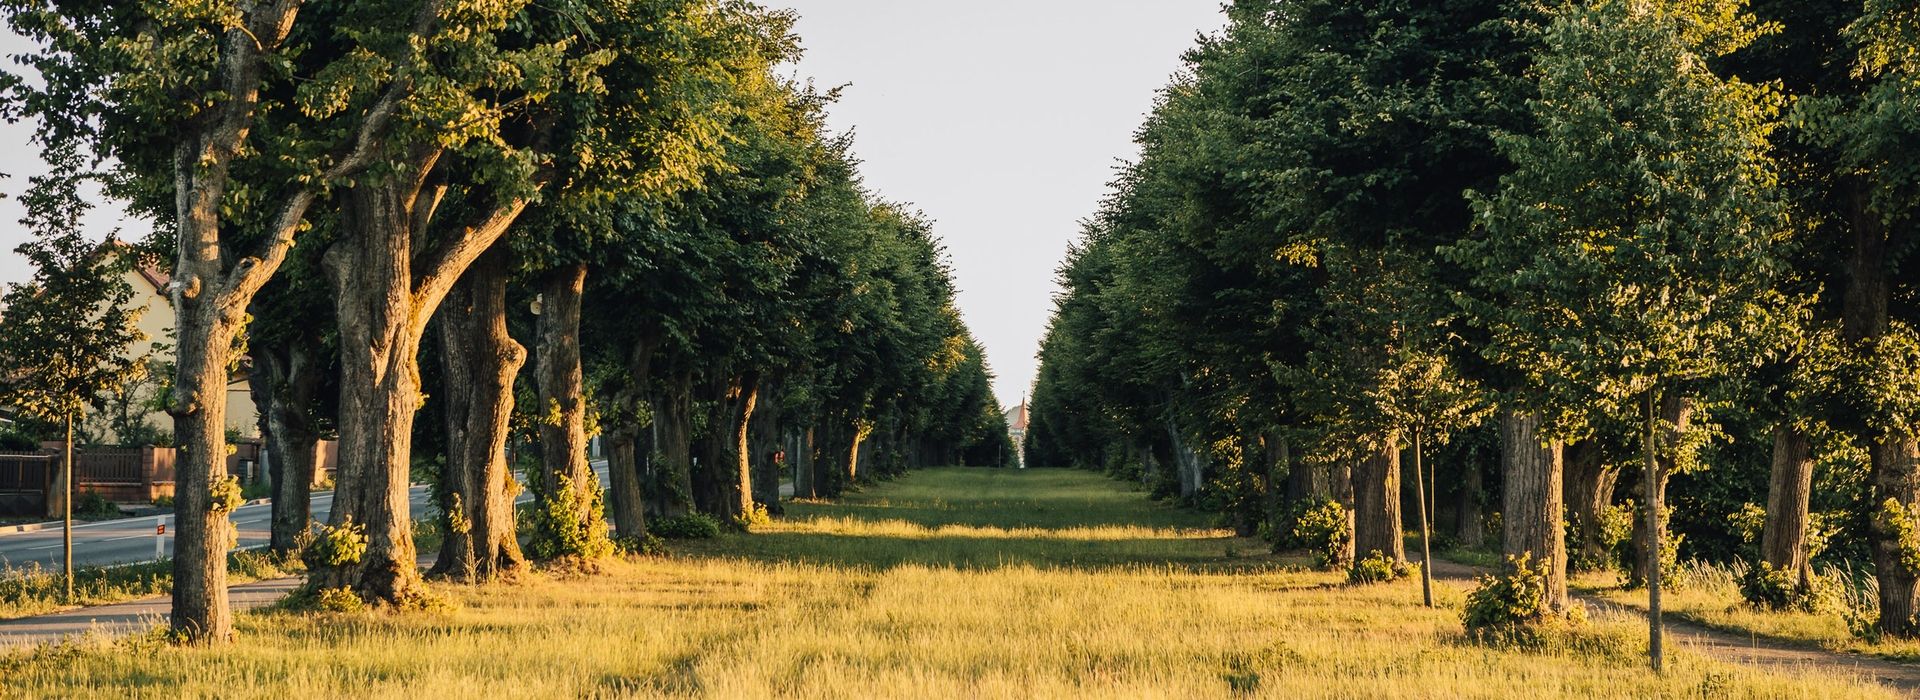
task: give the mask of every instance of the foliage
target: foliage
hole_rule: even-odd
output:
[[[720,523],[709,515],[695,512],[682,515],[657,519],[649,523],[649,532],[664,539],[709,539],[718,537],[721,531]]]
[[[1279,520],[1275,532],[1279,535],[1272,540],[1276,550],[1305,549],[1313,555],[1316,566],[1323,569],[1337,569],[1347,567],[1350,554],[1348,543],[1351,536],[1351,526],[1345,510],[1337,501],[1323,500],[1303,500],[1292,504]]]
[[[1774,611],[1795,610],[1810,613],[1831,613],[1840,611],[1843,606],[1838,583],[1827,577],[1814,576],[1804,582],[1797,571],[1778,570],[1766,562],[1754,562],[1746,568],[1739,581],[1739,588],[1742,598],[1749,604],[1762,609]]]
[[[574,489],[566,476],[560,476],[555,493],[537,493],[532,513],[528,553],[536,559],[543,560],[571,557],[592,561],[613,554],[614,546],[608,535],[601,489]],[[578,496],[590,500],[584,511],[572,500]],[[541,483],[539,479],[532,479],[532,483]]]
[[[1568,569],[1574,571],[1596,571],[1610,569],[1619,564],[1618,553],[1628,547],[1634,523],[1635,510],[1629,503],[1609,506],[1596,513],[1599,526],[1596,531],[1598,550],[1588,550],[1584,537],[1589,533],[1571,518],[1568,524]]]
[[[1584,620],[1584,614],[1577,605],[1564,616],[1554,615],[1546,604],[1546,581],[1544,571],[1534,567],[1535,562],[1525,556],[1511,556],[1499,573],[1479,575],[1476,588],[1469,593],[1462,616],[1467,635],[1477,642],[1500,645],[1536,646],[1568,624],[1577,628]]]
[[[73,515],[76,519],[87,519],[91,520],[117,518],[123,515],[119,507],[99,493],[91,490],[82,490],[76,496],[72,505]]]
[[[1347,571],[1348,582],[1359,584],[1383,583],[1417,575],[1419,565],[1391,559],[1383,552],[1376,550],[1368,553],[1365,557],[1357,559]]]
[[[301,555],[301,560],[309,570],[321,570],[344,567],[359,563],[368,548],[364,525],[354,523],[349,519],[338,525],[327,525],[322,527],[317,537],[307,544]]]

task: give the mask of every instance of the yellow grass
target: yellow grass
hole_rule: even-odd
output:
[[[1905,661],[1920,660],[1920,639],[1884,638],[1870,641],[1857,636],[1850,630],[1842,612],[1767,611],[1755,608],[1744,601],[1735,578],[1727,571],[1692,565],[1676,586],[1662,592],[1662,611],[1672,617],[1731,632],[1768,637],[1839,651],[1858,653]],[[1618,574],[1603,573],[1579,575],[1571,583],[1576,590],[1637,611],[1644,611],[1648,605],[1645,589],[1623,590]]]
[[[674,557],[616,561],[596,576],[531,576],[516,585],[439,588],[456,606],[443,613],[245,616],[237,645],[223,649],[174,649],[149,641],[86,644],[0,661],[0,696],[553,698],[558,697],[754,697],[916,698],[1221,697],[1888,697],[1884,692],[1840,678],[1779,676],[1678,653],[1665,677],[1643,671],[1634,621],[1600,621],[1591,634],[1545,652],[1494,650],[1462,642],[1458,617],[1463,591],[1443,585],[1441,610],[1420,607],[1417,583],[1348,588],[1333,574],[1298,570],[1190,514],[1154,504],[1096,476],[1071,472],[931,470],[851,496],[846,504],[802,504],[765,532],[683,546]]]

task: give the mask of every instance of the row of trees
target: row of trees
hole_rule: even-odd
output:
[[[1569,541],[1575,565],[1598,566],[1626,499],[1641,505],[1632,529],[1631,579],[1659,587],[1650,552],[1672,551],[1663,499],[1671,477],[1679,479],[1703,530],[1725,527],[1733,502],[1765,507],[1759,560],[1808,584],[1811,531],[1873,561],[1884,632],[1920,634],[1920,529],[1920,286],[1914,285],[1920,176],[1920,10],[1892,0],[1593,0],[1569,3],[1493,0],[1353,4],[1328,0],[1236,0],[1223,33],[1202,39],[1137,136],[1143,155],[1124,169],[1060,272],[1064,290],[1042,347],[1028,446],[1030,463],[1112,469],[1222,510],[1241,531],[1284,533],[1309,504],[1332,499],[1352,513],[1344,556],[1404,562],[1402,500],[1411,496],[1423,520],[1437,508],[1435,483],[1402,486],[1401,459],[1439,455],[1460,540],[1478,543],[1486,510],[1498,510],[1504,550],[1545,571],[1544,610],[1564,610]]]
[[[649,519],[701,512],[744,526],[778,505],[779,456],[797,463],[799,496],[831,496],[852,483],[917,465],[1007,454],[981,351],[958,316],[944,254],[925,219],[864,189],[846,139],[826,133],[821,114],[832,98],[775,73],[799,51],[789,14],[718,0],[461,1],[207,3],[165,1],[136,4],[5,2],[10,26],[39,45],[9,84],[11,114],[38,119],[45,151],[70,154],[134,212],[159,223],[149,247],[170,266],[177,356],[167,396],[179,450],[172,628],[187,640],[218,641],[231,637],[225,569],[239,487],[224,476],[226,383],[247,361],[275,476],[273,546],[288,551],[304,541],[318,440],[337,434],[339,451],[330,526],[308,552],[314,586],[349,589],[367,601],[404,606],[423,595],[407,502],[408,483],[424,475],[434,484],[445,538],[433,571],[458,579],[490,579],[535,559],[596,558],[614,551],[602,506],[609,493],[616,537],[644,539]],[[517,467],[536,497],[533,533],[516,533]],[[588,462],[588,438],[597,432],[608,441],[610,488],[604,492]]]

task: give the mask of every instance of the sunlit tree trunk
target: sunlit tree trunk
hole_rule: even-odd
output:
[[[1566,557],[1562,497],[1563,466],[1561,445],[1541,435],[1541,421],[1538,413],[1507,411],[1500,416],[1505,480],[1503,504],[1504,554],[1527,558],[1545,577],[1544,599],[1549,612],[1557,613],[1566,610]]]
[[[587,266],[583,263],[548,272],[542,286],[541,313],[537,316],[538,352],[535,371],[540,401],[539,414],[548,418],[540,422],[539,437],[543,463],[541,496],[548,503],[572,511],[571,522],[545,521],[544,527],[575,527],[577,532],[545,532],[538,535],[550,540],[553,556],[589,556],[605,550],[606,524],[593,507],[601,496],[601,486],[589,462],[585,421],[587,406],[584,394],[584,378],[580,350],[580,327]]]
[[[528,353],[509,335],[506,322],[507,255],[499,245],[480,259],[456,286],[441,311],[438,324],[445,380],[441,395],[449,456],[441,479],[448,506],[446,531],[433,574],[482,581],[517,569],[524,563],[516,532],[514,500],[520,486],[513,477],[505,451],[514,404],[514,381]]]
[[[1400,451],[1396,445],[1397,437],[1389,437],[1385,445],[1362,457],[1352,471],[1355,557],[1365,559],[1375,552],[1382,553],[1394,562],[1405,562],[1401,502]]]

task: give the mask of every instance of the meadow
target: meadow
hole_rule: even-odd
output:
[[[1637,618],[1598,618],[1585,631],[1533,650],[1495,649],[1466,642],[1459,622],[1462,588],[1442,582],[1438,609],[1421,607],[1417,581],[1357,587],[1212,526],[1205,516],[1164,505],[1094,474],[1049,470],[937,469],[872,486],[837,503],[791,503],[786,518],[752,533],[674,544],[671,555],[613,560],[596,573],[531,573],[511,583],[435,587],[451,604],[436,612],[268,613],[242,615],[237,644],[224,649],[175,648],[155,638],[88,640],[0,659],[0,697],[303,697],[1357,697],[1893,697],[1888,691],[1834,676],[1777,674],[1678,652],[1658,677],[1644,669],[1643,626]]]

